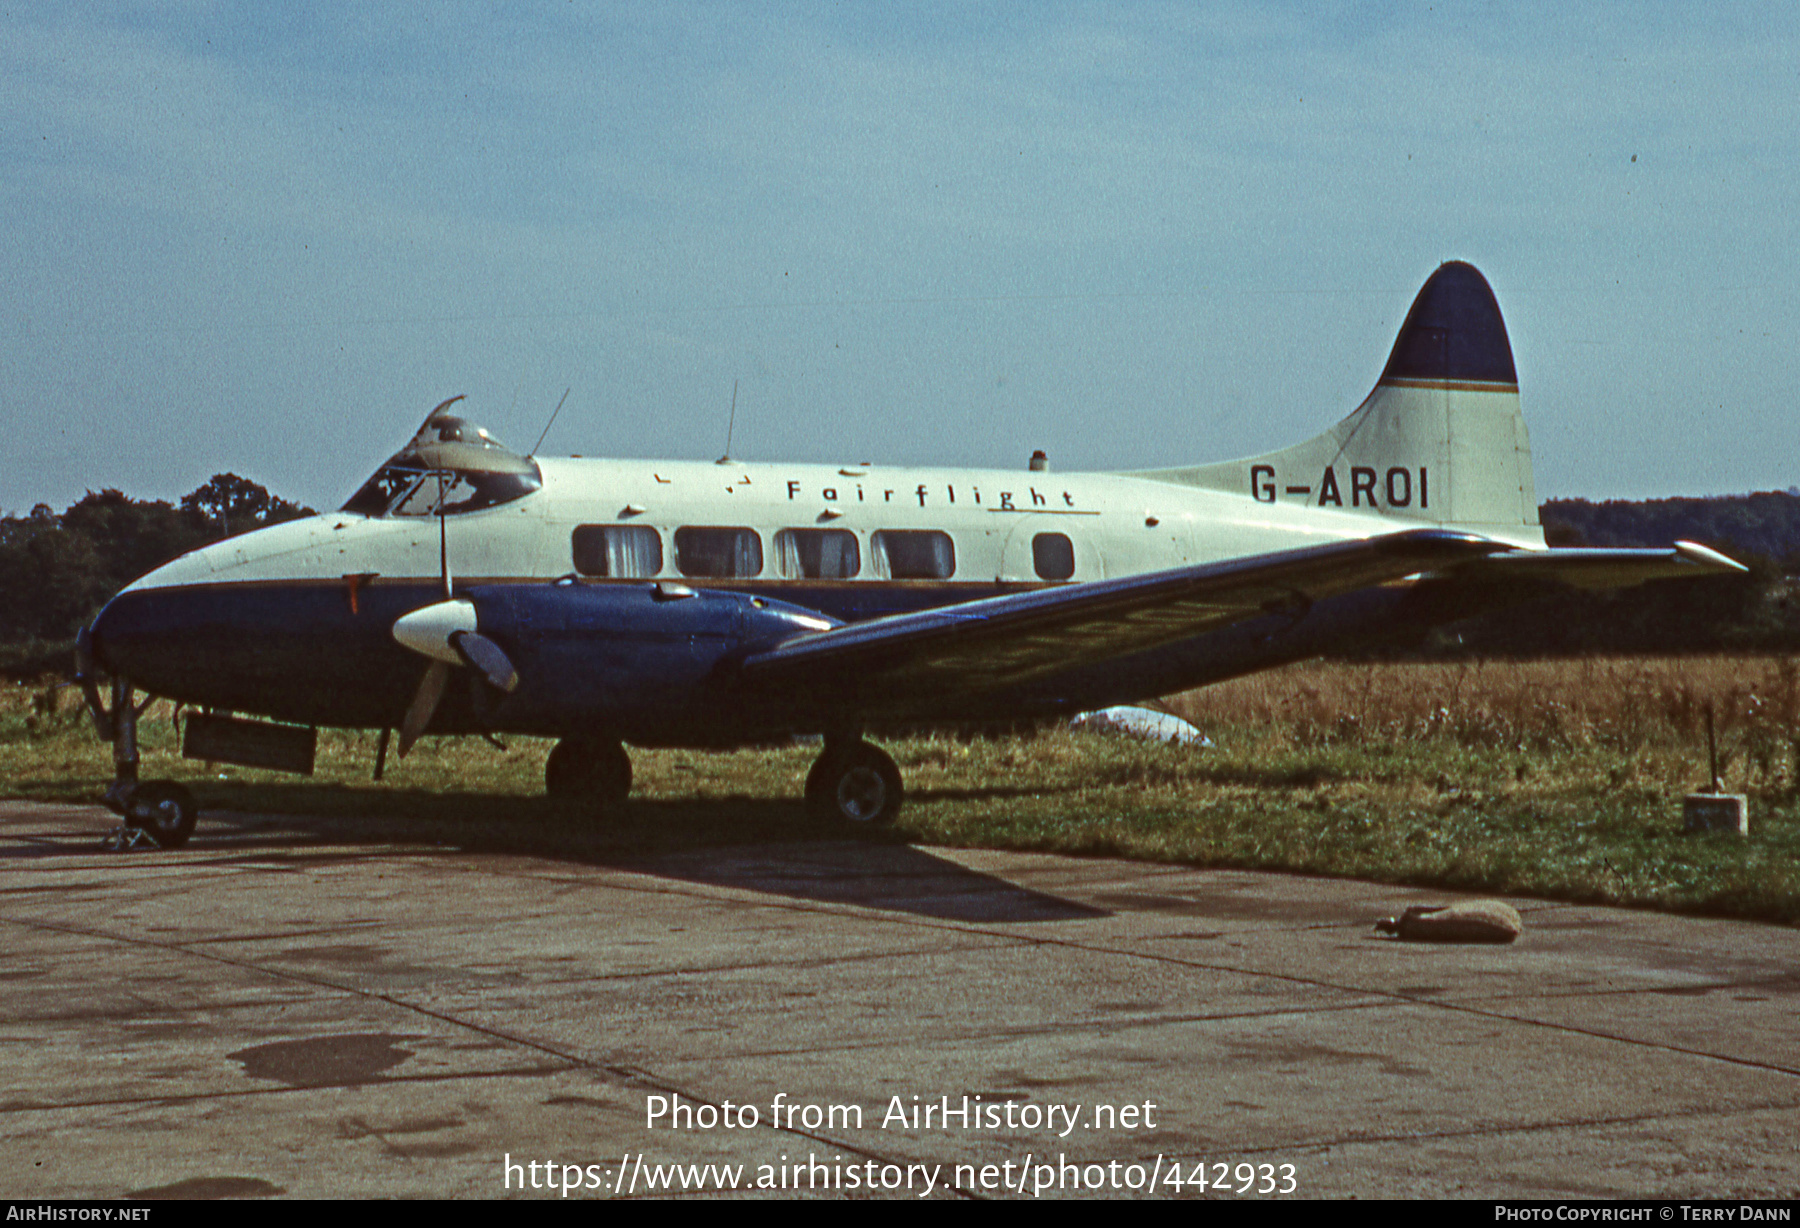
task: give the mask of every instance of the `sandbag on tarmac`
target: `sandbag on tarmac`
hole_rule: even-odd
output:
[[[1516,909],[1503,902],[1495,900],[1479,900],[1444,906],[1411,906],[1398,918],[1385,918],[1377,922],[1376,932],[1406,941],[1449,943],[1512,943],[1522,932],[1522,919]]]

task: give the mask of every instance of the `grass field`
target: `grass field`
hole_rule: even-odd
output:
[[[1800,665],[1790,659],[1701,657],[1476,665],[1302,665],[1170,698],[1169,707],[1197,723],[1216,744],[1201,750],[1059,731],[995,739],[917,738],[888,742],[910,790],[895,838],[925,843],[1042,850],[1353,877],[1800,923]],[[428,739],[379,786],[370,781],[375,735],[321,731],[318,773],[311,780],[180,760],[167,705],[157,705],[143,719],[144,776],[187,780],[205,807],[362,817],[385,834],[433,843],[608,852],[763,839],[815,839],[797,799],[814,750],[803,746],[723,754],[635,750],[636,787],[624,813],[600,822],[563,812],[540,796],[547,741],[511,738],[504,753],[477,739]],[[10,685],[0,697],[0,791],[17,798],[94,800],[111,777],[107,749],[95,740],[73,689]],[[1727,789],[1751,795],[1750,839],[1682,833],[1680,796],[1707,784],[1706,710],[1714,707]]]

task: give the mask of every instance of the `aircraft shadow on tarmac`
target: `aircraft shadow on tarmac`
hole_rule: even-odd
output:
[[[314,786],[257,785],[254,796],[202,796],[203,816],[191,843],[180,851],[118,856],[257,862],[355,861],[373,850],[533,857],[824,903],[843,904],[948,920],[988,923],[1055,921],[1106,916],[1108,912],[963,867],[888,834],[852,840],[812,824],[798,801],[742,797],[695,800],[632,799],[620,813],[601,819],[567,812],[546,799]],[[71,832],[66,824],[31,823],[28,831],[15,820],[0,837],[0,864],[94,854],[97,843],[89,828]]]

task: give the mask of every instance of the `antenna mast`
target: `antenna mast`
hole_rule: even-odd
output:
[[[727,442],[724,453],[716,463],[721,464],[730,463],[731,459],[730,453],[735,423],[735,405],[738,389],[738,380],[734,379],[733,391],[728,428]]]
[[[567,389],[558,403],[544,429],[529,455],[535,457],[536,453],[554,422],[572,389]]]

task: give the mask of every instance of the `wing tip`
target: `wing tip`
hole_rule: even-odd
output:
[[[1733,573],[1748,573],[1749,568],[1726,555],[1698,543],[1678,539],[1672,547],[1680,558],[1706,570]]]

